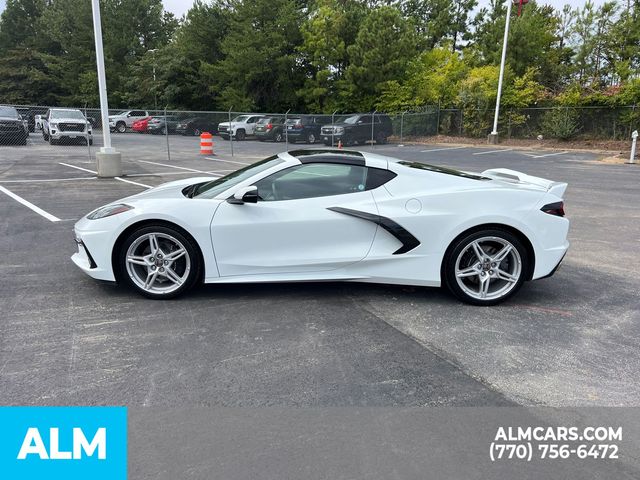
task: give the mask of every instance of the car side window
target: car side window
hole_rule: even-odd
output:
[[[282,171],[273,174],[257,182],[259,199],[265,201],[278,201],[311,198],[345,194],[358,192],[366,189],[367,167],[356,165],[325,163],[311,163],[291,167]]]
[[[261,201],[278,201],[321,197],[354,193],[377,188],[393,178],[397,175],[387,170],[356,165],[322,162],[297,165],[271,175],[257,182],[258,194]]]

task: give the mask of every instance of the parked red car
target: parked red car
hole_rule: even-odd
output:
[[[147,129],[149,120],[153,117],[150,116],[137,121],[135,121],[132,125],[132,130],[135,131],[139,133],[147,133]]]

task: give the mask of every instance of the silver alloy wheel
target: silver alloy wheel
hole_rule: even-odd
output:
[[[118,122],[116,126],[118,132],[121,133],[125,133],[126,131],[126,123],[124,122]]]
[[[488,236],[474,240],[464,247],[456,259],[455,268],[455,275],[457,283],[464,292],[471,297],[478,300],[494,300],[505,296],[517,285],[522,273],[522,262],[520,254],[515,246],[504,238]]]
[[[315,135],[312,133],[311,132],[308,136],[308,143],[310,144],[314,144],[316,139],[315,140]]]
[[[126,269],[130,279],[140,288],[150,293],[157,294],[169,294],[180,288],[188,278],[191,268],[191,259],[184,245],[173,236],[158,232],[153,232],[139,236],[129,247],[126,254]]]

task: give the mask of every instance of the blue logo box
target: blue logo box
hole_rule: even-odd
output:
[[[127,407],[0,407],[0,477],[5,480],[46,479],[60,479],[125,480],[127,476]]]

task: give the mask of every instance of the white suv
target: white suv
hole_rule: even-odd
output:
[[[49,141],[50,145],[57,144],[60,140],[65,139],[75,140],[76,139],[82,140],[90,145],[93,145],[92,132],[92,127],[80,110],[76,109],[59,109],[50,109],[42,119],[42,131],[44,140]]]
[[[218,124],[218,133],[223,139],[228,140],[230,135],[240,141],[244,140],[247,135],[254,135],[256,123],[265,116],[261,115],[239,115],[230,122],[223,122]]]
[[[109,126],[112,131],[114,130],[122,133],[126,132],[127,128],[131,128],[134,122],[149,117],[148,111],[136,110],[132,110],[130,111],[126,111],[120,112],[114,115],[109,115]]]

